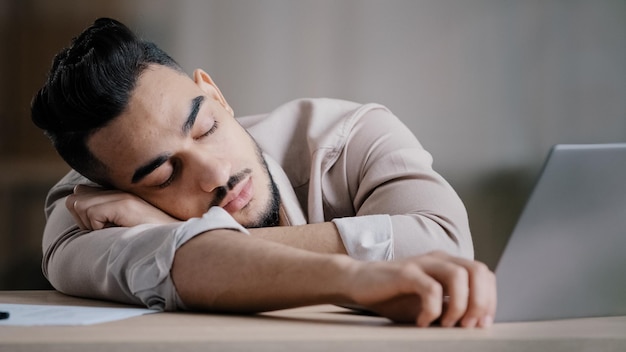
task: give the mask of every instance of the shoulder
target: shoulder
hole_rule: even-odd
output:
[[[263,152],[272,157],[283,169],[294,186],[300,185],[308,182],[310,174],[312,168],[319,169],[332,162],[343,150],[347,142],[357,126],[369,119],[359,122],[364,117],[375,111],[391,115],[384,106],[377,104],[362,104],[345,100],[322,98],[312,99],[308,98],[295,100],[282,105],[268,114],[238,118],[243,127],[251,134]]]
[[[280,106],[268,114],[249,116],[238,118],[243,127],[247,129],[263,149],[276,149],[272,147],[296,140],[306,139],[310,147],[314,149],[319,148],[337,147],[357,121],[369,111],[374,110],[380,110],[389,111],[383,106],[375,103],[363,104],[345,100],[324,98],[304,98],[291,101]]]

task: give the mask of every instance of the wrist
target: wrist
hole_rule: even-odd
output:
[[[345,255],[335,255],[330,262],[335,267],[333,272],[339,274],[334,278],[337,283],[337,288],[333,302],[340,305],[343,304],[355,304],[354,285],[359,272],[364,264],[365,263]]]

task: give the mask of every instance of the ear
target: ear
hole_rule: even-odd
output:
[[[234,117],[234,112],[233,110],[226,101],[220,90],[210,77],[204,70],[200,69],[196,69],[193,74],[193,78],[195,82],[208,96],[217,101]]]

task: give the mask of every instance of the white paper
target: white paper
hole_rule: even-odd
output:
[[[111,308],[97,307],[75,306],[49,305],[11,304],[0,303],[0,311],[5,311],[10,313],[9,319],[0,319],[0,326],[31,326],[54,325],[87,325],[113,321],[157,312],[159,311],[139,308]]]

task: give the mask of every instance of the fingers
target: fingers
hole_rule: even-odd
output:
[[[145,223],[162,224],[170,223],[178,221],[178,220],[133,194],[117,190],[110,190],[94,187],[80,185],[75,187],[74,193],[68,196],[65,203],[68,210],[69,210],[79,227],[84,230],[97,230],[111,226],[119,226],[130,227]]]
[[[73,195],[69,195],[66,199],[65,205],[74,219],[80,229],[84,230],[87,229],[81,218],[78,214],[76,210],[77,205],[78,201],[76,199]]]
[[[364,279],[364,285],[356,285],[353,295],[357,304],[361,304],[397,322],[406,322],[412,320],[420,327],[427,327],[440,318],[441,326],[448,327],[459,325],[465,327],[485,327],[491,325],[496,309],[496,287],[494,274],[482,263],[448,255],[442,252],[434,252],[400,261],[362,264],[358,276]]]
[[[104,213],[98,211],[99,206],[105,203],[110,203],[116,200],[120,197],[120,192],[104,190],[105,189],[83,185],[77,185],[74,189],[74,193],[66,198],[65,205],[81,230],[96,230],[104,228],[108,222],[105,216],[100,216]]]
[[[451,256],[443,252],[434,252],[404,261],[401,277],[406,286],[399,288],[402,294],[414,294],[420,298],[420,305],[416,320],[416,324],[421,327],[429,326],[439,318],[443,327],[459,325],[463,327],[486,327],[492,324],[495,313],[497,296],[496,292],[495,275],[482,263],[457,257]]]
[[[468,308],[461,321],[461,326],[474,327],[472,326],[487,327],[492,324],[495,315],[497,302],[496,283],[495,276],[483,263],[477,262],[471,262],[466,264],[471,268],[469,272],[471,273],[469,282],[470,292]]]
[[[442,252],[433,252],[422,259],[424,271],[440,283],[448,298],[447,308],[441,318],[441,326],[453,326],[458,323],[464,327],[486,327],[491,325],[495,314],[497,297],[496,290],[495,275],[482,263],[448,255]]]
[[[410,290],[415,294],[420,297],[420,309],[415,321],[416,325],[420,327],[427,327],[442,314],[443,287],[434,276],[426,272],[423,267],[413,265],[409,265],[403,269],[402,275],[406,277],[406,281],[411,283]]]
[[[446,308],[441,318],[441,325],[445,327],[450,327],[455,325],[464,315],[468,307],[470,292],[470,275],[464,267],[450,261],[434,258],[435,260],[428,260],[425,266],[424,270],[434,277],[442,286],[445,295],[443,304]]]

